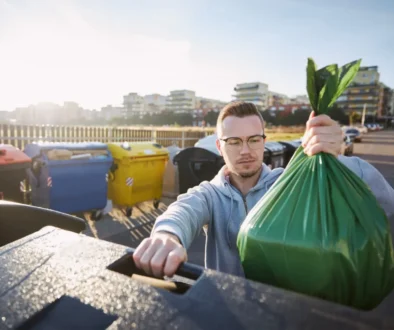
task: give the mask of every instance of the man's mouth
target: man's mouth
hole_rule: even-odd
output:
[[[247,160],[243,160],[237,162],[240,164],[249,164],[255,161],[253,160],[255,159],[249,159]]]

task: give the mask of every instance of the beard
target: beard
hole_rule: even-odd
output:
[[[228,171],[228,173],[231,173],[237,177],[243,179],[247,179],[252,178],[259,174],[262,168],[263,164],[263,160],[258,157],[254,157],[248,156],[250,157],[244,157],[243,159],[239,159],[231,161],[230,159],[225,159]]]
[[[243,178],[246,179],[246,178],[250,178],[256,175],[260,170],[260,168],[258,169],[246,172],[239,173],[238,175]]]
[[[259,166],[255,163],[250,166],[241,166],[241,168],[237,168],[234,172],[241,178],[246,179],[256,176],[260,171],[263,165]]]

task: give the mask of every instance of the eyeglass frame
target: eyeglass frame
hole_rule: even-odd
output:
[[[267,136],[264,134],[257,134],[248,137],[246,142],[249,148],[253,150],[257,150],[250,147],[249,142],[250,139],[258,137],[262,137],[264,141],[265,140]],[[245,142],[242,138],[238,137],[228,137],[226,138],[219,138],[220,141],[224,141],[226,144],[227,146],[227,141],[230,139],[237,139],[241,141],[242,143],[241,149],[242,147],[244,142]]]

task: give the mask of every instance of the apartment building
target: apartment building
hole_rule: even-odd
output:
[[[392,90],[392,93],[390,105],[390,109],[389,114],[390,116],[394,116],[394,90]]]
[[[310,103],[309,100],[308,95],[297,95],[294,97],[290,98],[289,103],[296,104],[305,105]]]
[[[165,110],[167,97],[163,95],[157,94],[152,94],[144,96],[145,108],[146,112],[151,113],[159,113]]]
[[[220,109],[224,107],[227,103],[227,102],[222,101],[214,99],[211,99],[203,97],[196,97],[196,109],[202,109],[203,111],[207,109],[208,111],[212,109],[220,108]]]
[[[134,115],[143,115],[145,112],[145,102],[144,97],[141,96],[137,93],[128,93],[130,94],[123,96],[124,116],[126,118],[128,118]]]
[[[110,121],[111,119],[118,118],[123,118],[125,114],[125,108],[120,106],[116,106],[108,105],[106,107],[102,107],[101,110],[101,118],[102,118],[107,121]]]
[[[336,104],[346,112],[344,113],[350,113],[355,112],[362,115],[365,106],[365,112],[367,116],[381,117],[385,115],[389,112],[390,108],[391,89],[380,82],[380,74],[378,70],[378,66],[370,66],[366,67],[360,67],[359,71],[351,84],[337,100]]]
[[[290,100],[288,96],[284,94],[278,93],[271,91],[269,91],[268,94],[268,107],[285,105],[290,103]]]
[[[177,113],[192,112],[196,107],[196,96],[194,91],[186,90],[175,90],[170,92],[170,94],[167,98],[166,106],[165,109],[172,112]]]
[[[254,103],[258,108],[261,111],[265,110],[268,106],[269,99],[268,84],[263,83],[259,82],[252,82],[250,83],[241,83],[236,85],[234,89],[235,93],[233,96],[235,100],[239,100]]]

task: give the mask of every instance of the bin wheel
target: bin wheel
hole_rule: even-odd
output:
[[[160,202],[159,200],[155,200],[153,203],[154,208],[157,209],[158,209]]]
[[[95,221],[97,221],[101,219],[102,217],[102,211],[93,211],[91,214],[91,219]]]
[[[131,217],[132,215],[133,208],[131,207],[127,207],[125,212],[126,216],[127,217]]]

